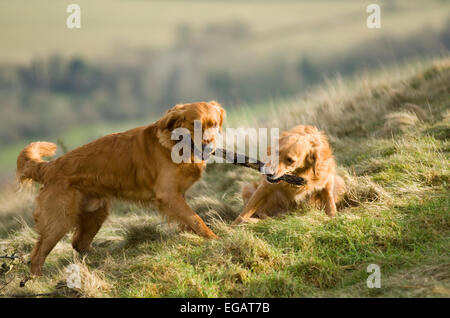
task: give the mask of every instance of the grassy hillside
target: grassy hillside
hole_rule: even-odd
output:
[[[258,179],[258,174],[243,168],[221,164],[209,165],[205,177],[190,190],[188,197],[189,204],[203,217],[219,236],[219,240],[205,240],[193,234],[181,233],[161,220],[158,215],[133,206],[117,203],[111,216],[94,240],[94,251],[83,258],[72,251],[70,236],[60,242],[50,255],[44,268],[45,276],[28,281],[23,288],[18,283],[28,275],[28,268],[18,260],[13,264],[8,260],[0,273],[0,293],[9,295],[48,293],[59,296],[168,297],[337,297],[400,296],[450,297],[450,213],[449,209],[450,63],[449,58],[436,61],[407,76],[391,73],[380,78],[362,77],[356,83],[337,81],[313,92],[302,100],[288,101],[282,106],[283,112],[268,112],[244,122],[237,116],[230,116],[229,125],[247,124],[283,128],[306,123],[316,125],[328,133],[338,161],[340,174],[345,178],[348,188],[335,219],[330,220],[323,211],[302,207],[284,216],[234,228],[228,225],[243,208],[240,192],[242,183]],[[31,250],[36,236],[30,227],[33,193],[5,191],[0,198],[0,255],[15,253],[23,256]],[[81,266],[83,285],[79,291],[64,287],[65,276],[64,267],[74,262]],[[373,263],[381,267],[381,289],[366,288],[367,266]]]

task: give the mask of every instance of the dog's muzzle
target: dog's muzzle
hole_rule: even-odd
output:
[[[276,177],[272,174],[266,174],[266,178],[268,182],[273,183],[277,183],[281,181],[279,178],[274,178]]]
[[[214,151],[215,150],[215,146],[213,142],[206,144],[202,143],[202,156],[203,160],[208,160],[211,155]]]
[[[289,174],[285,174],[280,177],[276,178],[272,175],[266,175],[266,180],[270,183],[277,183],[281,181],[284,181],[290,184],[298,186],[302,186],[306,184],[306,180],[304,178],[296,176],[296,175]]]
[[[191,138],[191,146],[193,150],[194,154],[197,158],[201,158],[203,160],[208,160],[211,155],[214,151],[215,150],[215,146],[213,142],[207,144],[203,143],[202,142],[201,151],[196,147],[194,142]]]

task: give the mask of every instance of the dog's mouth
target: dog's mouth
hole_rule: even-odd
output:
[[[290,174],[293,172],[288,171],[287,172],[281,173],[278,172],[274,173],[269,173],[271,172],[266,173],[267,180],[272,183],[276,183],[280,181],[281,181],[281,177],[286,174]]]
[[[294,172],[288,172],[280,176],[276,176],[271,174],[266,174],[266,180],[270,183],[275,184],[273,183],[278,183],[282,181],[284,181],[292,185],[297,186],[303,186],[307,183],[305,179],[301,177],[295,176],[297,175],[291,174]]]
[[[214,142],[210,142],[208,143],[202,142],[201,147],[201,152],[196,146],[193,140],[191,138],[191,146],[193,150],[194,155],[197,157],[202,159],[203,160],[208,160],[208,159],[210,156],[215,150],[215,146]]]
[[[273,175],[266,175],[266,178],[269,183],[277,183],[281,182],[281,179],[276,177]]]
[[[281,174],[277,173],[276,174],[266,173],[266,179],[271,183],[277,183],[281,181],[282,181],[282,176],[285,174]]]
[[[210,154],[215,151],[215,146],[213,142],[208,142],[210,143],[202,143],[202,148],[203,154]]]

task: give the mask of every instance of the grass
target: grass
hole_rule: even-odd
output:
[[[348,188],[335,219],[329,219],[324,212],[304,206],[279,217],[240,227],[230,227],[230,223],[243,208],[240,192],[243,183],[259,179],[257,174],[244,168],[220,164],[209,165],[205,176],[187,194],[188,203],[203,217],[221,239],[205,240],[193,234],[180,232],[166,223],[156,214],[122,203],[116,203],[111,216],[94,240],[94,251],[83,258],[72,251],[69,236],[60,242],[50,255],[44,268],[45,276],[29,280],[22,289],[19,284],[30,272],[25,265],[18,261],[0,272],[0,294],[43,294],[72,297],[423,297],[450,297],[450,198],[449,194],[450,60],[446,58],[434,62],[405,77],[361,78],[358,85],[337,81],[315,91],[301,100],[287,102],[290,108],[273,118],[254,120],[256,124],[285,128],[302,123],[315,124],[328,133],[339,165],[339,173],[344,177]],[[3,193],[0,203],[0,255],[15,253],[25,256],[31,250],[36,236],[31,227],[32,194],[25,192],[16,194],[12,191]],[[72,263],[80,264],[83,284],[80,290],[64,288],[65,267]],[[381,269],[381,289],[369,289],[366,285],[368,264],[378,264]],[[239,116],[231,116],[231,125],[239,122]]]

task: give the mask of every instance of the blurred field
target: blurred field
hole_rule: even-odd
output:
[[[46,56],[50,54],[60,54],[64,56],[80,55],[90,58],[100,59],[109,56],[111,52],[123,48],[133,48],[158,50],[172,46],[177,40],[177,29],[183,25],[195,30],[210,25],[233,21],[241,22],[248,26],[252,35],[252,41],[244,41],[235,49],[245,58],[253,55],[255,64],[261,61],[257,57],[269,54],[286,54],[293,58],[300,51],[305,54],[325,55],[330,51],[340,51],[362,40],[369,40],[379,35],[402,36],[413,33],[425,26],[432,28],[441,28],[450,12],[450,3],[446,1],[382,1],[382,30],[371,30],[366,27],[366,3],[356,0],[340,1],[339,4],[330,0],[308,1],[276,0],[256,1],[252,0],[230,1],[215,0],[205,1],[98,0],[94,1],[82,0],[77,1],[82,11],[82,27],[79,31],[66,29],[65,22],[67,17],[66,8],[72,1],[41,0],[37,1],[18,0],[12,1],[0,0],[0,62],[25,62],[36,56]]]
[[[25,287],[19,287],[19,282],[29,275],[28,267],[19,261],[6,263],[7,271],[0,272],[0,288],[3,295],[31,296],[44,293],[49,296],[68,297],[368,297],[449,297],[450,293],[450,242],[449,161],[450,143],[450,61],[449,57],[422,65],[415,65],[398,73],[394,70],[374,75],[360,76],[353,81],[333,80],[300,99],[286,100],[281,106],[282,112],[265,111],[261,118],[257,111],[240,109],[230,120],[232,124],[248,124],[285,129],[298,124],[313,124],[324,130],[328,135],[347,187],[336,218],[330,220],[324,213],[306,206],[291,211],[283,216],[262,221],[257,224],[234,227],[228,225],[243,208],[240,192],[243,183],[259,179],[258,173],[245,168],[222,164],[209,165],[205,176],[187,193],[187,199],[192,208],[201,215],[219,236],[219,240],[206,240],[189,233],[180,233],[176,228],[169,226],[156,214],[132,205],[116,203],[109,219],[94,240],[94,251],[83,258],[72,251],[70,236],[63,239],[51,253],[44,267],[45,276],[27,281]],[[33,246],[36,235],[32,230],[33,191],[16,193],[12,187],[4,190],[0,196],[0,255],[14,253],[25,258]],[[72,263],[80,264],[83,284],[80,290],[66,288],[64,267]],[[379,264],[382,275],[380,289],[369,289],[366,285],[368,264]]]

